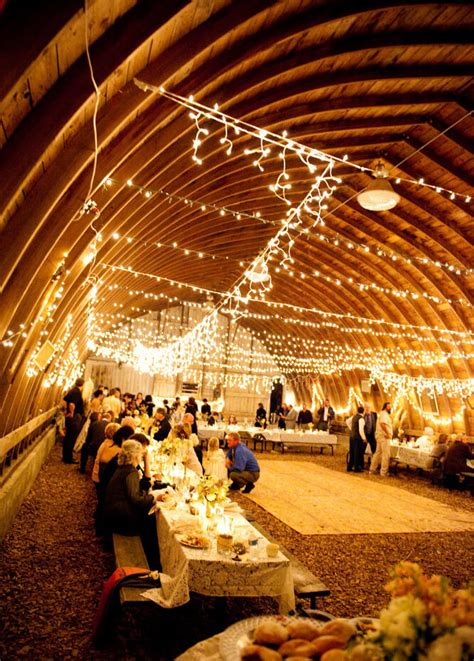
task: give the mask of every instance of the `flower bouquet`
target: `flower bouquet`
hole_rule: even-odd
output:
[[[380,661],[387,658],[393,661],[409,661],[421,659],[428,661],[467,661],[474,658],[474,585],[468,588],[455,590],[446,577],[434,575],[428,578],[417,564],[404,561],[395,566],[391,573],[391,581],[384,587],[391,595],[391,600],[387,608],[382,610],[375,630],[367,632],[362,638],[353,638],[341,659],[349,659],[353,661]]]
[[[219,480],[212,475],[206,475],[201,477],[195,489],[195,491],[197,498],[206,504],[206,514],[209,518],[212,513],[212,508],[216,505],[224,502],[227,497],[229,485],[231,484],[231,480],[223,479]]]

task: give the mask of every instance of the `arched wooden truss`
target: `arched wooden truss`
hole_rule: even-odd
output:
[[[455,197],[413,184],[400,185],[401,201],[391,212],[364,212],[353,196],[371,181],[368,175],[348,165],[337,166],[342,181],[329,204],[326,232],[371,246],[370,254],[321,241],[314,233],[294,244],[295,273],[321,271],[320,278],[291,276],[284,269],[273,275],[272,299],[396,322],[466,331],[473,328],[472,306],[446,302],[459,298],[472,304],[472,278],[418,260],[423,257],[464,270],[474,267],[472,207],[464,198],[472,193],[472,92],[474,12],[470,3],[307,1],[143,0],[89,0],[87,17],[91,62],[100,93],[97,127],[99,153],[92,195],[102,214],[94,224],[103,236],[95,263],[108,295],[97,307],[102,315],[112,314],[121,303],[125,314],[144,301],[110,285],[182,296],[177,287],[105,268],[100,264],[118,264],[213,290],[226,291],[243,271],[240,262],[254,258],[275,232],[275,225],[228,216],[155,193],[150,199],[125,183],[130,179],[143,187],[244,212],[259,210],[264,218],[278,222],[283,207],[269,189],[281,164],[275,154],[261,173],[242,152],[246,140],[237,138],[232,156],[226,157],[217,139],[204,142],[202,167],[191,160],[194,124],[184,109],[156,94],[145,93],[133,82],[136,78],[212,106],[216,101],[227,114],[279,134],[286,129],[293,139],[369,168],[381,157],[390,168],[412,155],[394,171],[398,177],[424,180],[457,193]],[[57,391],[41,389],[42,376],[26,377],[26,365],[43,326],[31,323],[51,299],[63,254],[68,272],[47,337],[55,343],[62,337],[68,314],[73,314],[73,337],[79,336],[81,357],[86,357],[85,335],[88,288],[83,285],[91,269],[82,261],[94,237],[91,214],[79,216],[89,188],[94,160],[93,117],[95,97],[85,51],[85,14],[82,2],[6,2],[1,18],[0,127],[1,290],[0,339],[14,331],[13,346],[0,347],[2,408],[0,431],[8,430],[58,397]],[[404,346],[418,350],[421,345],[413,341],[289,325],[281,319],[246,321],[253,330],[335,340],[362,347]],[[323,382],[334,402],[345,403],[349,386],[359,385],[360,373],[346,373]],[[425,375],[459,379],[471,376],[469,360],[460,358],[424,371]],[[440,298],[398,299],[390,293],[360,291],[350,278],[384,287],[423,292]],[[295,200],[306,191],[309,172],[295,161],[290,165]],[[173,244],[216,256],[212,259],[143,243]],[[380,247],[412,259],[391,261],[375,254]],[[434,332],[425,348],[446,348]],[[111,240],[114,232],[134,238],[133,242]],[[452,414],[448,398],[442,399],[441,414]],[[106,190],[100,183],[109,175],[116,182]],[[472,344],[457,342],[460,351],[472,352]],[[191,291],[182,298],[204,300]],[[339,287],[323,277],[341,278]]]

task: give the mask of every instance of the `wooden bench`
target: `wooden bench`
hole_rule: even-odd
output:
[[[264,530],[262,526],[252,519],[252,525],[269,541],[278,545],[282,553],[287,557],[290,562],[293,576],[295,595],[299,598],[309,598],[311,609],[316,610],[317,606],[316,599],[330,595],[330,590],[304,565],[292,554],[276,540]]]
[[[337,443],[323,443],[303,441],[289,440],[290,441],[284,440],[286,441],[274,442],[274,446],[279,444],[281,447],[281,451],[283,454],[285,450],[292,446],[305,447],[310,447],[311,452],[312,454],[313,448],[317,448],[320,450],[320,454],[322,454],[324,449],[330,448],[332,456],[334,455],[334,448]]]
[[[114,533],[113,536],[113,545],[115,557],[116,567],[136,567],[150,570],[141,540],[139,536],[126,536]],[[150,603],[150,601],[141,595],[143,588],[131,587],[125,587],[120,590],[120,604],[135,602],[145,602]]]

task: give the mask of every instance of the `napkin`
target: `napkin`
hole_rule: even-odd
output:
[[[224,512],[227,513],[242,513],[242,509],[238,504],[237,502],[233,501],[224,504]]]

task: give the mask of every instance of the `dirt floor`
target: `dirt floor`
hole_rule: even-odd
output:
[[[60,459],[60,447],[56,446],[20,510],[12,530],[1,545],[0,584],[0,660],[5,661],[16,659],[77,659],[170,660],[196,642],[245,617],[276,611],[274,600],[193,598],[192,603],[178,610],[163,611],[151,604],[122,612],[114,621],[107,644],[101,651],[93,648],[90,638],[94,617],[104,582],[115,568],[112,554],[103,550],[100,540],[95,537],[93,523],[95,493],[90,477],[79,474],[77,465],[63,465]],[[234,492],[233,496],[271,535],[282,543],[330,588],[332,595],[320,601],[319,608],[339,616],[376,615],[388,600],[383,588],[390,566],[403,559],[419,562],[427,572],[446,574],[457,587],[472,578],[474,533],[369,534],[349,535],[300,535],[244,496]],[[390,483],[411,493],[421,495],[474,515],[474,500],[468,492],[453,492],[431,485],[429,479],[414,472],[401,472],[390,479]],[[345,450],[338,448],[334,456],[295,452],[283,455],[265,453],[265,458],[275,461],[311,461],[336,471],[345,471]],[[357,517],[357,502],[353,513]]]

